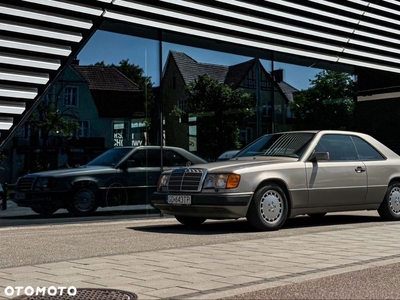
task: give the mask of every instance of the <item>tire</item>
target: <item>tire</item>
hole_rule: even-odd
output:
[[[32,210],[36,213],[44,217],[49,217],[55,213],[58,209],[59,208],[54,208],[54,207],[50,205],[44,206],[46,205],[43,205],[39,206],[31,207]]]
[[[206,221],[206,218],[198,217],[193,217],[179,216],[175,216],[176,220],[180,222],[182,224],[186,226],[192,227],[196,227],[201,225],[202,224]]]
[[[72,200],[70,207],[68,207],[68,211],[74,216],[86,216],[91,215],[97,210],[98,206],[95,193],[92,189],[87,188],[84,188],[77,190]]]
[[[247,214],[247,220],[250,225],[255,228],[262,231],[269,231],[278,230],[286,221],[288,214],[288,201],[285,192],[276,184],[272,183],[261,187],[255,193]]]
[[[396,221],[400,220],[400,183],[398,182],[394,182],[389,185],[385,196],[383,201],[378,209],[378,212],[382,219],[388,221]]]
[[[125,188],[121,183],[116,182],[112,184],[111,184],[107,190],[105,198],[106,200],[106,207],[114,207],[117,209],[113,210],[112,209],[112,214],[116,215],[117,214],[121,214],[125,211],[126,207],[128,204],[128,194]]]
[[[326,214],[327,213],[310,213],[312,214],[307,214],[308,216],[312,218],[317,219],[323,218]]]
[[[117,182],[112,184],[111,184],[107,190],[106,195],[106,205],[107,207],[112,206],[119,206],[124,205],[126,206],[128,202],[128,194],[126,190],[122,184]]]

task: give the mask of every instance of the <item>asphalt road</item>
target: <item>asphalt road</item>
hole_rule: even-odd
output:
[[[27,210],[11,206],[8,211],[0,211],[0,268],[21,266],[91,257],[183,247],[214,244],[235,241],[244,241],[253,239],[304,235],[313,232],[341,231],[351,228],[367,228],[372,225],[386,227],[391,223],[383,222],[375,211],[369,211],[329,214],[319,221],[308,217],[299,217],[289,220],[281,230],[273,232],[256,232],[244,220],[232,221],[208,221],[197,229],[189,229],[181,225],[173,218],[139,214],[134,209],[121,212],[110,211],[100,212],[93,217],[81,218],[70,218],[66,212],[59,211],[53,218],[43,219]],[[229,299],[400,299],[398,284],[400,279],[399,264],[395,264],[379,267],[373,267],[363,270],[321,278],[236,296]]]
[[[378,224],[384,224],[375,211],[369,212],[358,212],[338,214],[329,214],[319,221],[308,217],[300,217],[289,220],[281,230],[272,232],[262,232],[254,231],[244,220],[232,221],[208,221],[196,230],[181,226],[174,218],[166,217],[161,218],[157,215],[121,214],[117,215],[101,213],[93,217],[77,218],[72,218],[65,214],[56,215],[52,218],[44,219],[35,214],[3,217],[4,210],[0,217],[0,232],[1,246],[0,267],[25,265],[107,255],[191,246],[265,238],[306,234],[312,232],[322,232],[360,227],[368,227],[371,223]],[[7,214],[11,214],[11,209]]]
[[[99,208],[93,216],[83,217],[71,217],[66,209],[61,209],[50,217],[43,217],[33,211],[29,208],[19,207],[12,201],[8,200],[6,210],[0,210],[0,227],[28,225],[53,224],[57,224],[90,222],[106,220],[117,220],[135,218],[159,217],[160,215],[150,205],[122,206],[107,208]]]

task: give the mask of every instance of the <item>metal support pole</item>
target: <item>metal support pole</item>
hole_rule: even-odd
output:
[[[272,108],[271,115],[271,133],[275,133],[275,85],[276,83],[275,76],[270,76],[272,77],[271,92],[271,104]],[[272,52],[271,57],[271,71],[273,75],[274,73],[274,52]]]

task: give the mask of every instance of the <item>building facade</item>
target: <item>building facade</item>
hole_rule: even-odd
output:
[[[3,172],[4,182],[15,182],[20,175],[45,169],[53,169],[83,165],[96,156],[110,148],[121,146],[146,144],[144,118],[145,114],[143,92],[139,86],[113,67],[93,66],[81,66],[74,62],[62,75],[45,96],[41,105],[48,107],[50,103],[54,103],[60,117],[75,120],[79,125],[69,138],[52,131],[47,142],[42,139],[40,131],[35,131],[29,120],[17,132],[10,143],[5,146],[7,157]],[[34,119],[37,111],[33,111],[30,121]],[[46,162],[41,158],[46,155]],[[49,112],[53,108],[48,108]]]
[[[249,118],[245,127],[240,128],[240,141],[242,145],[246,145],[261,134],[292,129],[292,115],[288,104],[294,100],[294,94],[299,91],[283,80],[283,70],[276,70],[269,73],[258,59],[251,59],[238,64],[228,66],[198,62],[183,52],[170,51],[164,67],[162,89],[165,117],[165,137],[167,145],[177,145],[194,152],[202,153],[202,145],[198,143],[196,117],[190,117],[186,121],[170,113],[176,107],[185,111],[188,94],[187,87],[202,75],[207,75],[228,86],[233,89],[240,89],[249,94],[253,95],[254,103],[251,108],[254,112],[254,116]],[[221,149],[225,151],[230,149]]]

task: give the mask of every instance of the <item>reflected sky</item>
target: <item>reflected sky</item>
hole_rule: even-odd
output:
[[[158,55],[159,49],[158,41],[152,40],[105,31],[97,31],[81,51],[78,56],[81,65],[88,65],[103,61],[106,64],[114,64],[118,65],[121,60],[129,59],[129,62],[141,66],[144,71],[146,76],[150,76],[155,86],[159,86],[160,78],[158,65],[159,61]],[[184,52],[198,62],[225,65],[234,65],[253,58],[186,46],[175,44],[163,43],[163,64],[165,63],[169,50]],[[315,75],[322,70],[278,62],[274,62],[274,69],[283,69],[284,73],[284,81],[299,90],[307,89],[309,87],[310,79],[314,79]],[[271,64],[266,61],[262,62],[267,71],[271,71]]]

